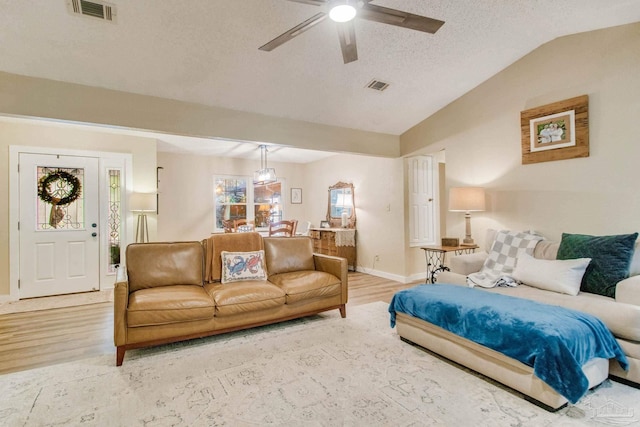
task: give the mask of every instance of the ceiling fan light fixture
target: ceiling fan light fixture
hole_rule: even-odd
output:
[[[342,23],[343,22],[347,22],[355,18],[356,14],[356,8],[346,2],[339,4],[332,7],[329,13],[329,16],[333,21]]]

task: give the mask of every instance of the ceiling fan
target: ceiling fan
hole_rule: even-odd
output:
[[[337,23],[338,35],[345,64],[358,60],[356,44],[355,31],[353,19],[359,18],[433,34],[443,25],[444,21],[418,15],[394,9],[373,5],[370,0],[287,0],[294,2],[324,7],[325,11],[320,12],[260,47],[259,50],[270,51],[308,30],[328,17]]]

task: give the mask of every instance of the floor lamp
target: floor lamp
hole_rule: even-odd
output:
[[[135,243],[142,243],[149,242],[149,236],[146,212],[156,212],[156,193],[133,193],[130,198],[130,211],[138,213],[137,222]]]
[[[470,212],[475,211],[485,211],[485,195],[484,188],[476,187],[455,187],[450,189],[449,196],[449,211],[458,212],[465,212],[465,237],[462,244],[464,246],[475,246],[475,243],[471,236],[471,227],[470,220],[471,216]]]

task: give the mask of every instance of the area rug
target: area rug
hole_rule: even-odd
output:
[[[69,307],[109,302],[113,302],[113,289],[83,293],[34,298],[15,301],[4,302],[0,303],[0,315],[6,314],[35,311]]]
[[[607,380],[577,403],[552,414],[521,398],[518,394],[400,340],[395,331],[390,329],[386,303],[374,303],[350,308],[346,319],[340,318],[337,311],[300,320],[183,343],[127,352],[124,365],[116,368],[114,355],[91,358],[81,361],[0,376],[0,425],[15,426],[71,425],[124,426],[143,425],[154,426],[410,426],[443,425],[512,426],[634,424],[640,415],[640,390]]]

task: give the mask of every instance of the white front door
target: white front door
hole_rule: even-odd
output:
[[[19,297],[24,298],[99,290],[99,229],[98,177],[99,163],[98,158],[71,156],[19,153],[19,240],[20,250]]]

